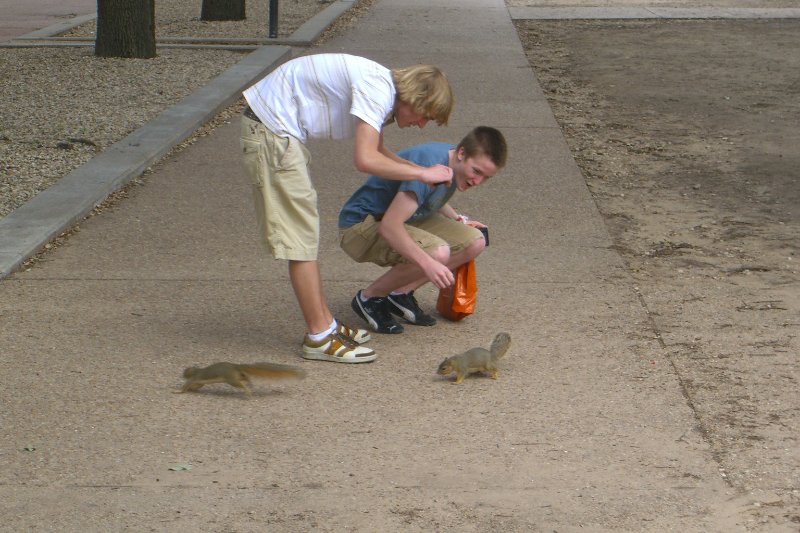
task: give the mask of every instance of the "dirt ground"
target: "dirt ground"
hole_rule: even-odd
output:
[[[800,405],[798,352],[800,328],[800,252],[800,158],[796,149],[800,142],[800,20],[732,20],[584,21],[517,21],[520,39],[620,253],[628,264],[669,361],[679,376],[685,395],[729,485],[744,494],[758,494],[764,503],[751,509],[755,524],[800,527]]]

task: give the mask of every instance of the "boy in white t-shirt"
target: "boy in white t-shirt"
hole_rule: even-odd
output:
[[[248,105],[243,114],[241,144],[246,169],[252,182],[258,222],[263,243],[277,259],[288,259],[291,283],[305,320],[307,331],[303,343],[303,358],[355,364],[376,359],[374,351],[361,345],[371,337],[366,330],[350,328],[334,318],[325,300],[318,261],[319,223],[316,192],[311,182],[308,166],[310,157],[304,143],[311,138],[354,139],[356,170],[394,180],[414,180],[429,184],[450,183],[453,170],[445,165],[421,167],[402,159],[383,145],[383,127],[395,121],[400,128],[412,126],[423,128],[431,119],[442,125],[447,124],[453,103],[452,91],[446,78],[438,68],[426,64],[391,70],[365,58],[344,54],[317,54],[297,58],[285,63],[243,93]]]

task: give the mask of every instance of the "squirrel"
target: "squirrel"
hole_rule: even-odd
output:
[[[497,379],[498,371],[496,364],[499,359],[505,355],[511,343],[511,339],[508,333],[501,332],[497,334],[492,343],[489,350],[481,347],[472,348],[463,353],[446,358],[438,367],[437,374],[445,376],[455,372],[456,376],[454,384],[460,384],[466,376],[472,372],[484,371],[490,372],[492,379]]]
[[[286,365],[262,362],[258,363],[240,364],[225,362],[218,362],[203,368],[191,367],[185,369],[182,376],[187,380],[181,389],[173,392],[178,393],[184,393],[190,391],[195,391],[207,384],[220,383],[226,383],[234,387],[243,389],[248,396],[253,396],[248,386],[251,378],[292,378],[301,379],[305,377],[305,372],[300,369]]]

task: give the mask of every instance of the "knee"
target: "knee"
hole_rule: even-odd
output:
[[[434,249],[430,254],[432,258],[439,262],[443,264],[447,263],[450,257],[450,248],[446,245],[442,245]]]
[[[475,240],[466,247],[465,250],[470,259],[473,259],[479,255],[485,248],[486,244],[482,235],[481,237]]]

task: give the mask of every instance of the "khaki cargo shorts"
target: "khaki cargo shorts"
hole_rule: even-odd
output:
[[[440,246],[450,246],[451,256],[459,252],[476,240],[483,237],[481,232],[477,229],[439,214],[435,214],[427,219],[404,224],[406,229],[413,240],[428,254]],[[347,255],[358,262],[369,262],[382,266],[391,266],[401,263],[408,263],[407,259],[393,249],[389,245],[378,233],[379,222],[373,216],[369,216],[364,221],[349,228],[340,230],[340,245]]]
[[[300,141],[292,137],[279,137],[259,122],[243,116],[242,121],[240,142],[245,168],[251,182],[261,242],[276,259],[308,261],[317,259],[319,246],[319,217],[317,203],[317,194],[311,182],[309,170],[310,153]]]

